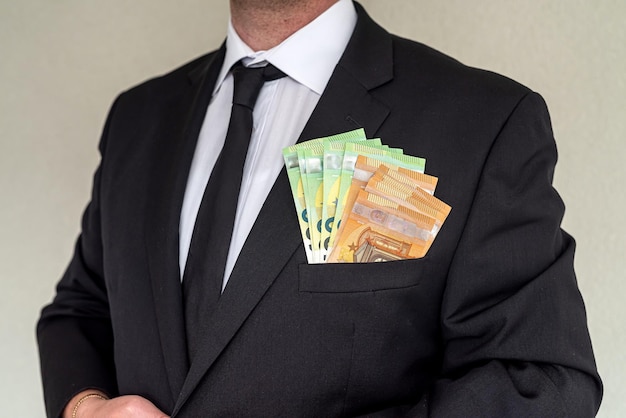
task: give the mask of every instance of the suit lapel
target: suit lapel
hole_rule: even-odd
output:
[[[160,121],[159,138],[154,147],[156,163],[152,171],[152,188],[146,216],[146,244],[156,316],[165,365],[172,397],[171,407],[177,398],[189,367],[187,353],[179,263],[179,228],[180,214],[188,175],[196,143],[217,76],[223,60],[224,47],[205,60],[189,74],[188,84],[183,87],[186,91],[178,106],[168,109],[165,117]]]
[[[283,170],[272,188],[243,248],[223,294],[213,315],[208,321],[202,333],[199,351],[192,364],[173,412],[175,416],[208,370],[262,298],[285,265],[296,251],[304,251],[286,172]],[[372,21],[357,4],[359,19],[354,33],[346,50],[299,139],[301,141],[363,127],[370,136],[374,135],[389,113],[388,109],[371,95],[370,91],[392,79],[392,56],[390,35]]]

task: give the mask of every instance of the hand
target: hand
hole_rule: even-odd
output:
[[[78,408],[76,418],[124,418],[128,417],[139,418],[168,418],[170,417],[161,411],[150,401],[140,396],[132,395],[126,395],[107,400],[95,397],[84,400]],[[71,417],[76,401],[70,401],[64,412],[64,418]],[[81,393],[72,400],[82,397],[85,393]],[[88,393],[94,393],[94,391],[88,391]]]

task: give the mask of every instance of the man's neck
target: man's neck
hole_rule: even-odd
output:
[[[233,26],[242,40],[255,51],[267,50],[279,44],[291,35],[312,21],[334,4],[338,0],[230,0],[231,16]]]

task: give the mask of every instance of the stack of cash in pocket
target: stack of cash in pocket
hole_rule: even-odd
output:
[[[309,263],[344,262],[372,262],[419,258],[425,255],[450,211],[450,206],[433,196],[438,178],[424,174],[425,159],[403,154],[402,149],[388,147],[378,139],[367,139],[364,130],[359,129],[324,138],[318,138],[296,144],[282,150],[284,158],[307,257]]]

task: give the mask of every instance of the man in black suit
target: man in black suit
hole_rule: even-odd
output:
[[[423,45],[390,35],[349,0],[231,0],[232,26],[225,46],[176,70],[123,93],[113,105],[100,144],[102,158],[73,259],[58,286],[56,299],[44,309],[37,329],[48,416],[244,416],[535,416],[558,417],[594,416],[600,403],[601,390],[573,268],[574,240],[559,228],[564,206],[551,184],[556,152],[547,110],[541,96],[504,77],[465,66]],[[254,154],[294,142],[350,130],[362,126],[369,137],[381,137],[388,144],[427,159],[427,172],[440,178],[437,196],[454,207],[426,258],[371,264],[307,264],[285,170],[268,167],[271,176],[257,188]],[[242,58],[244,65],[272,63],[288,76],[264,86],[254,111],[256,122],[241,189],[253,194],[237,218],[219,299],[198,326],[186,327],[184,285],[193,226],[210,170],[226,134],[221,99],[232,94],[231,60]],[[294,43],[306,66],[294,67],[285,58],[285,43]],[[262,141],[264,129],[292,132]],[[337,18],[348,27],[335,32]],[[280,117],[272,122],[269,110],[276,109]],[[191,331],[196,341],[191,351],[188,342]]]

